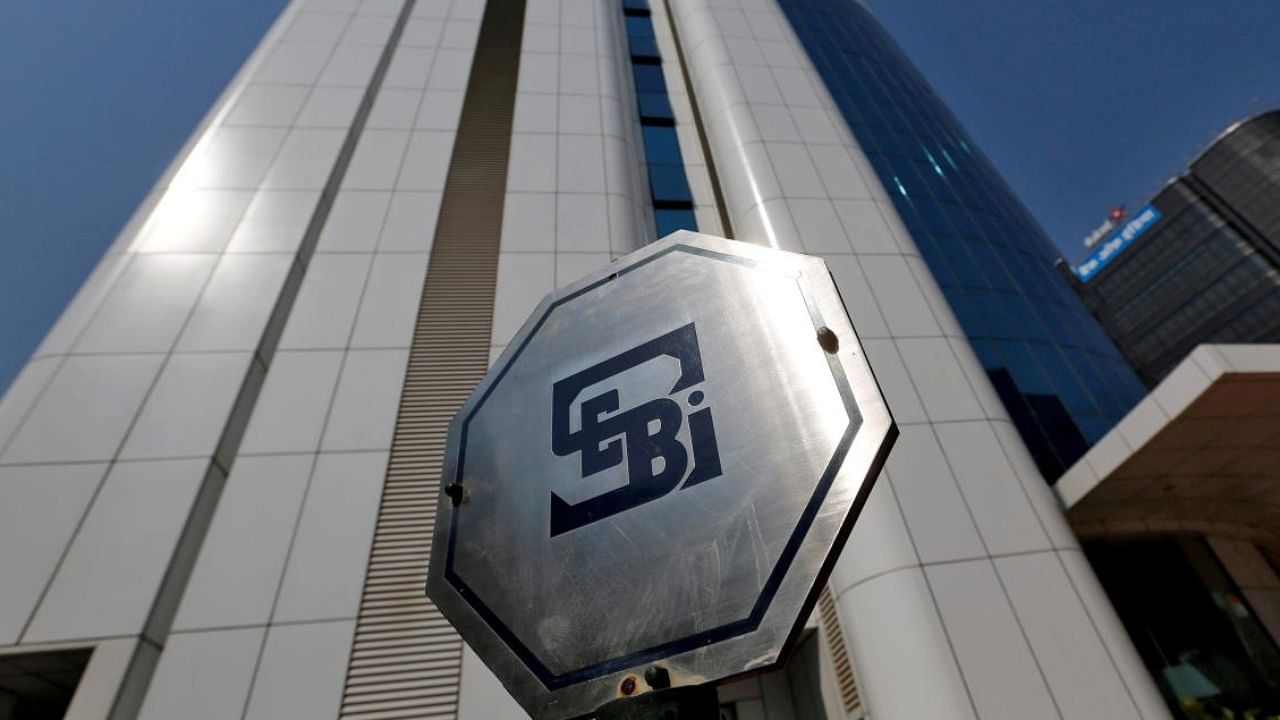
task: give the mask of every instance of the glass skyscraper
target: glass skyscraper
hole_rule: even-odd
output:
[[[855,0],[781,0],[780,4],[928,264],[1042,473],[1052,482],[1144,396],[1141,383],[1052,266],[1057,255],[1048,238],[906,56],[865,6]]]

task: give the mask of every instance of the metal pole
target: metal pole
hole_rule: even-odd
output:
[[[634,692],[636,684],[632,676],[624,680],[623,691],[626,695],[603,705],[597,711],[595,720],[719,720],[718,694],[715,686],[708,684],[674,687],[670,687],[670,678],[666,669],[659,666],[652,666],[645,671],[645,680],[653,690],[633,695],[626,691]]]

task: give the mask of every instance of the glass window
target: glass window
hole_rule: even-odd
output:
[[[954,274],[958,283],[965,287],[988,287],[985,281],[985,276],[964,242],[958,236],[934,236],[939,238],[939,245],[951,270]]]
[[[1023,345],[1014,374],[1038,378],[1036,388],[1015,387],[1009,372],[993,377],[1011,414],[1046,476],[1053,479],[1081,454],[1086,439],[1095,440],[1096,421],[1083,436],[1072,408],[1087,409],[1096,420],[1100,403],[1093,390],[1079,382],[1070,383],[1085,397],[1062,398],[1024,346],[1039,341],[1077,376],[1094,375],[1077,367],[1092,364],[1089,347],[1118,364],[1119,355],[1053,267],[1053,246],[985,158],[967,142],[964,131],[864,5],[856,0],[780,0],[780,4],[939,283],[970,338],[995,338]],[[1037,312],[1036,307],[1053,300],[1071,305],[1074,311]],[[1129,372],[1126,385],[1138,384]],[[984,364],[996,356],[987,353]]]
[[[638,16],[628,15],[624,18],[626,30],[628,37],[634,41],[635,38],[654,38],[654,32],[651,18],[644,16]]]
[[[1027,395],[1054,395],[1054,389],[1027,344],[1019,341],[998,341],[994,344],[999,348],[1000,354],[1004,359],[1020,391]]]
[[[1017,289],[1006,267],[1003,255],[1008,251],[1003,251],[1000,247],[985,242],[967,243],[972,254],[984,273],[988,286],[1005,291],[1012,292]],[[1024,297],[1018,296],[1016,301],[1029,312],[1029,305]]]
[[[957,287],[958,283],[943,258],[942,252],[937,248],[937,240],[931,235],[926,232],[913,232],[912,224],[903,218],[908,230],[912,232],[917,245],[922,255],[939,283],[951,287]],[[943,271],[932,270],[936,267]]]
[[[667,93],[653,93],[639,92],[637,96],[640,115],[643,120],[665,121],[658,124],[674,124],[674,113]]]
[[[989,373],[994,370],[1004,369],[1006,364],[995,341],[979,339],[973,339],[971,344],[983,367],[983,369]]]
[[[645,125],[642,129],[646,159],[648,163],[660,165],[683,165],[676,132],[674,127]]]
[[[962,326],[966,328],[973,328],[969,331],[972,336],[984,337],[990,337],[982,311],[967,295],[963,290],[957,289],[950,294],[950,304]]]
[[[1084,546],[1089,562],[1095,569],[1144,663],[1168,700],[1184,718],[1273,718],[1280,714],[1280,649],[1203,536],[1094,542]]]
[[[682,203],[691,205],[693,200],[684,170],[683,165],[669,165],[651,164],[648,168],[652,197],[656,206],[665,203]]]
[[[1085,390],[1084,386],[1076,375],[1064,360],[1061,352],[1056,348],[1046,344],[1036,343],[1030,346],[1048,375],[1054,387],[1068,409],[1074,414],[1085,415],[1093,414],[1102,415],[1102,409]]]
[[[935,202],[922,202],[917,205],[917,210],[922,216],[929,231],[938,234],[952,234],[956,231],[950,219],[945,213],[941,205]]]
[[[1081,352],[1077,354],[1084,357],[1084,362],[1073,363],[1073,368],[1077,373],[1095,401],[1101,406],[1101,415],[1106,416],[1112,415],[1115,409],[1119,407],[1121,418],[1131,403],[1126,402],[1126,396],[1123,390],[1118,392],[1103,370],[1106,360],[1101,356],[1094,353]]]
[[[666,94],[667,90],[661,66],[656,64],[632,64],[633,75],[637,93],[655,93]]]
[[[635,36],[629,37],[629,46],[630,54],[633,59],[650,60],[657,60],[660,56],[655,38],[651,36],[647,37]]]
[[[1120,418],[1110,418],[1099,416],[1082,416],[1075,418],[1077,425],[1089,444],[1094,444],[1100,440]]]
[[[657,234],[659,238],[663,237],[675,231],[683,229],[697,231],[696,217],[692,209],[672,209],[658,208],[654,212]]]
[[[981,233],[968,210],[961,204],[957,202],[945,202],[940,204],[941,211],[950,219],[957,229],[958,233],[969,238],[975,238],[980,237]]]

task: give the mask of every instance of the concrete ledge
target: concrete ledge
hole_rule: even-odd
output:
[[[1061,477],[1054,489],[1081,539],[1213,530],[1280,548],[1280,344],[1252,345],[1200,345],[1136,407]]]

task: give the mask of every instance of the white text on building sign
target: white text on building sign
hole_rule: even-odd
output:
[[[1135,239],[1161,219],[1161,213],[1151,205],[1147,205],[1136,213],[1113,234],[1093,253],[1085,260],[1075,267],[1075,272],[1081,280],[1088,280],[1100,270]]]

